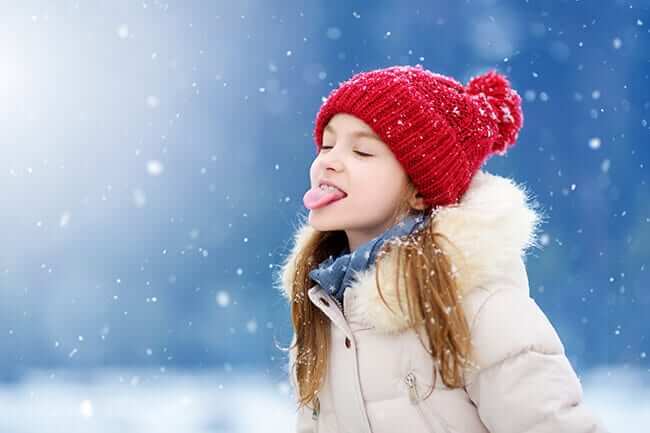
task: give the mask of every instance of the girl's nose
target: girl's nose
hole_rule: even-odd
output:
[[[320,161],[322,165],[326,168],[332,167],[338,170],[341,166],[341,161],[337,151],[333,149],[329,149],[325,153],[320,154]]]

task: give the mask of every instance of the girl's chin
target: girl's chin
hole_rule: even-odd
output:
[[[341,226],[342,219],[336,216],[336,212],[328,213],[326,207],[322,208],[311,210],[309,214],[308,221],[311,226],[320,231],[326,231],[339,230]]]
[[[314,221],[310,220],[309,225],[314,229],[320,232],[328,232],[339,231],[346,230],[342,226],[334,221],[330,221],[326,223],[318,221]]]

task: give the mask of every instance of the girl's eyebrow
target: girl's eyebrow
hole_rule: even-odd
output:
[[[355,131],[349,135],[353,137],[360,138],[365,137],[380,140],[382,139],[372,132],[364,131]],[[336,134],[336,132],[333,127],[328,124],[325,128],[324,130],[329,130],[331,133]]]

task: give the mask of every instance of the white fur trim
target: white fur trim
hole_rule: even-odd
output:
[[[537,205],[529,202],[530,198],[526,187],[515,183],[511,179],[495,175],[480,170],[475,173],[468,189],[458,204],[440,208],[436,215],[436,230],[446,236],[458,249],[453,248],[443,240],[440,246],[448,256],[457,272],[456,279],[461,295],[465,297],[472,289],[492,287],[501,280],[507,279],[509,273],[516,272],[518,268],[513,266],[526,252],[529,247],[539,247],[536,241],[537,229],[545,216],[537,210]],[[388,253],[381,263],[379,280],[383,297],[394,312],[390,311],[381,300],[375,280],[375,264],[359,273],[355,282],[347,290],[354,294],[357,308],[364,320],[381,332],[389,333],[401,331],[408,326],[404,279],[399,282],[399,297],[395,283],[396,256]],[[287,300],[291,300],[291,291],[297,254],[317,231],[308,224],[304,224],[295,232],[293,249],[281,267],[280,289]],[[404,311],[400,310],[400,298]]]

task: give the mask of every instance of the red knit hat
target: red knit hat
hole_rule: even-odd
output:
[[[331,118],[339,112],[349,113],[364,121],[387,144],[407,173],[428,206],[442,206],[458,202],[468,187],[473,176],[493,152],[503,156],[514,143],[523,124],[520,96],[511,88],[507,79],[493,70],[471,79],[466,87],[452,78],[429,71],[419,65],[413,66],[395,66],[358,73],[332,90],[318,112],[315,123],[314,136],[318,153],[322,144],[323,130]]]

